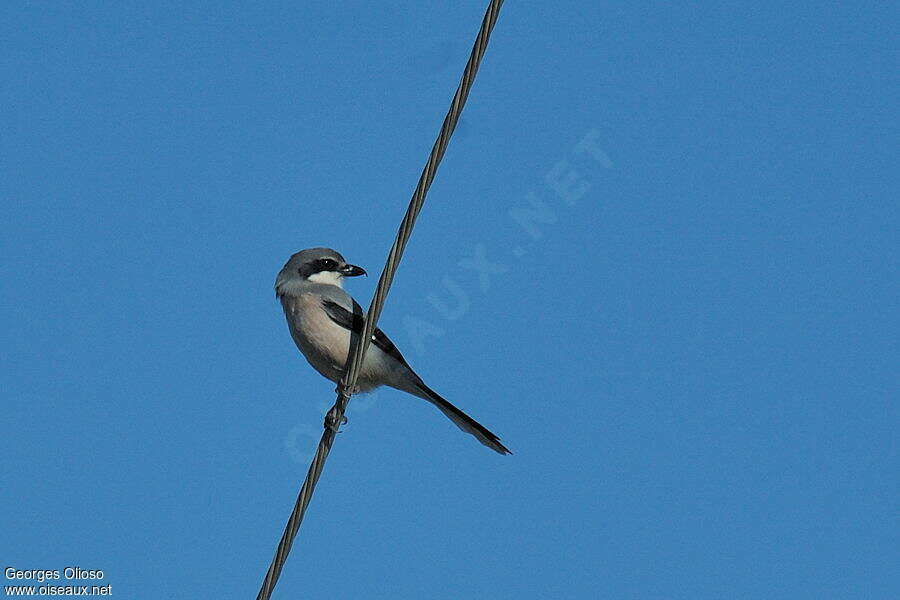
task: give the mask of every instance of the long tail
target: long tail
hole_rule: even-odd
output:
[[[440,410],[463,431],[475,436],[482,444],[503,455],[512,454],[510,450],[500,442],[500,438],[455,406],[428,387],[420,379],[415,383],[415,388],[405,390],[432,403]]]

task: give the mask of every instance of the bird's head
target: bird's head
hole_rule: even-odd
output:
[[[275,285],[276,295],[280,296],[291,291],[294,287],[306,282],[310,282],[337,286],[342,287],[343,277],[350,277],[366,275],[366,271],[362,268],[348,263],[341,254],[331,248],[310,248],[293,254],[278,274]]]

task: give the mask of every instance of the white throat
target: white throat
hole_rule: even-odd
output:
[[[340,273],[333,271],[322,271],[311,275],[307,279],[308,281],[321,284],[332,285],[342,288],[343,277]]]

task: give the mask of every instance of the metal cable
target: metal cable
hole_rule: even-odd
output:
[[[397,269],[417,218],[465,104],[504,0],[491,0],[462,77],[431,153],[419,180],[388,256],[367,314],[362,336],[354,336],[344,378],[339,388],[336,401],[326,417],[324,431],[292,512],[256,600],[269,600],[291,548],[335,438],[338,428],[342,424],[347,405],[355,387],[364,356],[370,343]]]

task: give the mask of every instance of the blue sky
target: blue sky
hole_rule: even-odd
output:
[[[462,434],[431,405],[383,390],[354,400],[274,598],[895,598],[897,594],[897,121],[896,15],[886,3],[506,3],[468,106],[426,203],[380,322],[429,384],[497,433],[516,454],[501,458]],[[486,2],[447,3],[158,4],[6,3],[0,11],[3,408],[0,562],[21,569],[101,568],[119,598],[247,598],[255,595],[290,510],[333,392],[294,349],[271,289],[275,275],[292,251],[327,244],[377,275],[458,80]],[[377,277],[350,282],[350,291],[367,307]]]

